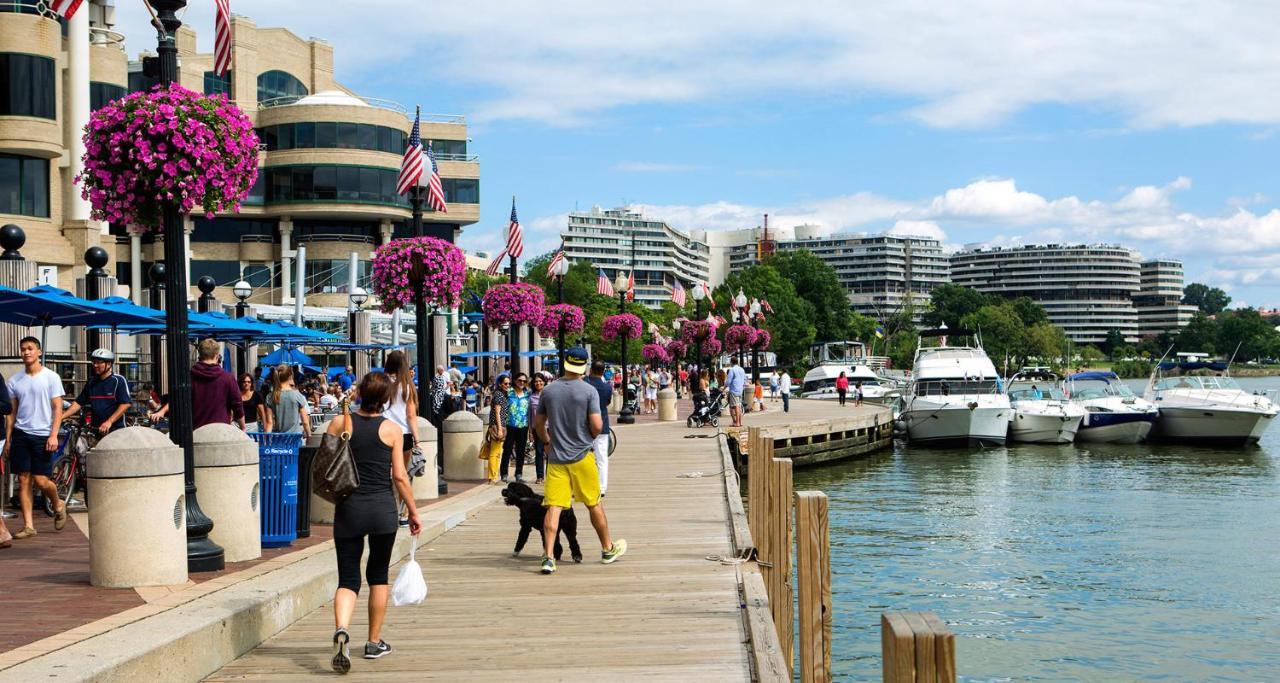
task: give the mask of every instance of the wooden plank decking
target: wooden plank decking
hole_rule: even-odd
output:
[[[707,560],[708,556],[732,557],[731,522],[726,502],[721,455],[714,438],[683,438],[692,432],[681,422],[622,427],[611,468],[609,493],[605,501],[613,536],[629,541],[628,555],[612,566],[598,564],[599,546],[584,509],[578,506],[579,536],[586,558],[580,566],[565,559],[554,576],[539,575],[536,533],[519,559],[510,557],[518,527],[516,510],[495,503],[418,552],[430,589],[426,603],[416,607],[390,608],[383,636],[397,651],[378,661],[355,660],[350,677],[362,680],[530,681],[535,680],[751,680],[749,653],[735,566]],[[331,607],[326,605],[213,675],[207,680],[297,680],[327,673],[332,626]],[[362,599],[353,624],[353,655],[365,636]],[[700,471],[703,477],[679,476]]]

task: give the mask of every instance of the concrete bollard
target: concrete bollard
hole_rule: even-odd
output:
[[[744,384],[744,386],[741,397],[743,414],[748,413],[752,411],[754,398],[754,384],[749,381]]]
[[[444,441],[444,475],[447,480],[486,480],[486,463],[478,458],[484,435],[484,421],[472,414],[464,411],[453,413],[443,421]]]
[[[261,557],[261,524],[259,480],[259,445],[249,436],[230,424],[212,423],[203,426],[193,432],[196,483],[201,508],[215,524],[209,538],[224,548],[226,562],[239,562]]]
[[[185,499],[182,450],[159,431],[143,427],[128,427],[103,437],[87,459],[87,484],[92,507],[89,514],[90,578],[92,585],[111,588],[125,588],[184,584],[188,580],[185,517]]]
[[[676,394],[674,390],[668,387],[660,390],[657,395],[659,421],[675,421],[678,419],[677,414],[677,403]]]
[[[426,419],[420,416],[417,419],[419,439],[419,445],[423,451],[427,461],[426,470],[423,476],[413,478],[412,487],[415,500],[435,499],[439,497],[439,475],[437,465],[438,450],[437,433],[436,428]]]
[[[310,506],[309,521],[314,524],[334,524],[335,506],[327,500],[312,492],[309,498]],[[333,419],[325,421],[318,429],[314,430],[306,442],[306,446],[318,448],[323,436],[327,431]]]

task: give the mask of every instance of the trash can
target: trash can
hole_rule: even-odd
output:
[[[160,432],[144,427],[128,427],[103,436],[86,460],[88,496],[93,502],[88,521],[90,584],[111,589],[184,584],[188,579],[183,452]]]
[[[676,392],[669,387],[659,390],[657,396],[659,421],[675,421],[678,419],[677,414],[677,405]]]
[[[259,446],[262,537],[262,547],[268,548],[289,546],[297,537],[298,480],[299,476],[298,458],[302,440],[302,433],[250,433]]]

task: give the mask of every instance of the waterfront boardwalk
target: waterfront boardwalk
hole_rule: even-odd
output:
[[[516,510],[497,501],[418,551],[430,590],[423,605],[390,609],[383,635],[396,652],[378,661],[354,660],[350,677],[367,680],[635,680],[751,680],[751,666],[735,566],[707,558],[733,556],[721,457],[714,438],[715,429],[690,430],[681,422],[659,423],[644,415],[636,425],[617,427],[619,443],[611,463],[609,493],[605,500],[613,537],[628,540],[629,552],[615,565],[599,565],[599,545],[582,506],[576,506],[584,563],[561,561],[556,575],[540,576],[536,533],[520,558],[510,557],[518,528]],[[324,606],[207,679],[211,681],[252,680],[296,680],[329,672],[329,645],[333,629],[331,605]],[[780,401],[765,412],[747,415],[747,424],[777,424],[847,415],[856,410],[825,402],[796,400],[790,414],[782,414]],[[352,627],[353,652],[363,643],[366,625],[363,589]]]

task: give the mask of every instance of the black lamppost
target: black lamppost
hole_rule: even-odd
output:
[[[507,326],[509,337],[508,336],[509,354],[509,370],[511,374],[513,388],[514,386],[514,378],[518,371],[520,347],[520,336],[521,324],[512,324]],[[517,260],[514,255],[509,258],[509,282],[515,285],[518,281]]]
[[[747,313],[748,300],[744,291],[740,289],[733,301],[735,308],[735,316],[742,324],[748,324]],[[745,351],[740,345],[737,351],[739,366],[745,365]]]
[[[561,258],[552,270],[557,280],[557,304],[564,305],[564,281],[570,269],[570,265],[567,259]],[[559,319],[557,334],[557,343],[559,366],[559,372],[563,374],[565,359],[565,339],[564,318],[562,314]]]
[[[761,305],[757,299],[752,299],[748,311],[748,315],[754,328],[758,331],[763,317]],[[753,384],[759,384],[759,347],[758,343],[752,343],[752,378]]]
[[[364,303],[368,300],[369,296],[364,288],[357,286],[349,294],[350,307],[348,324],[349,334],[349,339],[352,344],[357,343],[356,335],[357,321],[357,315],[361,310]],[[349,351],[348,364],[350,367],[354,368],[356,364],[357,353],[354,348]]]
[[[252,294],[252,287],[246,280],[240,280],[233,285],[232,291],[237,300],[235,311],[237,320],[247,316],[248,308],[246,301]],[[237,367],[240,373],[249,372],[248,364],[248,340],[244,340],[237,348]]]
[[[695,312],[694,321],[701,321],[702,313],[702,303],[706,298],[708,293],[705,287],[702,283],[698,283],[693,286],[692,295],[695,302]],[[695,335],[694,340],[696,345],[695,352],[697,367],[699,374],[704,369],[701,349],[702,339],[698,339]]]
[[[187,366],[189,357],[187,304],[188,286],[185,264],[187,260],[183,220],[177,203],[170,201],[162,205],[162,218],[165,262],[174,265],[167,278],[165,293],[166,326],[165,343],[169,381],[170,408],[169,413],[170,439],[183,449],[188,567],[189,572],[218,571],[225,567],[224,550],[207,537],[214,524],[199,507],[195,482],[190,378]],[[167,86],[179,80],[176,33],[181,24],[176,13],[187,5],[186,0],[148,0],[158,16],[158,59],[160,84]]]
[[[634,415],[630,407],[630,403],[627,399],[627,393],[630,389],[629,382],[627,344],[629,335],[624,331],[621,336],[622,382],[622,406],[619,412],[617,422],[621,424],[632,424],[635,420]],[[619,297],[619,314],[625,313],[626,296],[629,288],[629,279],[620,269],[615,279],[615,288]]]
[[[84,255],[86,264],[89,268],[85,280],[85,297],[90,300],[96,300],[106,295],[102,291],[103,282],[108,276],[104,269],[110,257],[104,248],[96,246],[88,249]],[[106,345],[102,343],[102,331],[86,329],[86,347],[92,350]]]
[[[151,294],[150,303],[152,307],[165,308],[165,286],[166,268],[163,262],[158,261],[153,263],[148,272],[150,280]],[[163,335],[150,335],[150,348],[152,364],[152,381],[157,395],[162,395],[166,393],[161,381],[164,375],[164,370],[162,365],[163,353]]]

